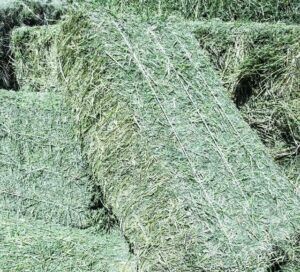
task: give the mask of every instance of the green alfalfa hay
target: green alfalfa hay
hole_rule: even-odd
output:
[[[70,271],[76,271],[119,272],[132,272],[136,271],[136,266],[134,258],[130,255],[128,246],[119,231],[113,229],[111,233],[101,233],[89,230],[80,230],[55,224],[45,224],[44,221],[28,219],[16,216],[8,215],[0,211],[0,270],[17,272],[32,271],[38,272],[51,271],[63,272]]]
[[[295,187],[296,192],[300,195],[300,175],[299,171],[300,167],[300,157],[299,155],[294,157],[283,159],[285,160],[280,161],[280,165],[284,171],[284,172],[288,178],[292,181]]]
[[[283,272],[300,272],[300,262],[299,262],[289,265],[281,270]]]
[[[293,157],[299,154],[300,140],[300,65],[300,47],[299,43],[300,27],[296,26],[280,24],[238,23],[224,23],[220,21],[201,22],[196,33],[200,46],[207,51],[216,68],[220,71],[223,80],[232,97],[240,107],[242,114],[251,127],[257,130],[262,140],[270,149],[275,159],[292,161]]]
[[[283,262],[287,254],[293,258],[295,236],[300,229],[299,200],[290,183],[280,172],[257,137],[239,115],[238,111],[225,94],[220,81],[204,55],[198,48],[198,44],[186,24],[152,22],[147,24],[132,16],[118,18],[102,10],[88,15],[80,12],[71,15],[62,25],[58,43],[59,62],[61,66],[61,82],[68,94],[68,99],[77,116],[79,134],[82,140],[83,148],[97,183],[103,190],[104,203],[109,206],[120,221],[123,230],[139,260],[140,271],[264,271],[273,267],[278,262]]]
[[[48,222],[52,222],[81,228],[85,228],[91,225],[105,223],[104,210],[90,210],[93,189],[80,150],[79,143],[74,136],[74,118],[59,95],[46,93],[37,93],[15,92],[0,90],[0,97],[0,180],[0,210],[25,215],[30,218],[42,219]]]
[[[140,13],[145,13],[151,16],[154,14],[166,16],[173,13],[182,14],[185,18],[196,19],[204,19],[219,18],[225,21],[240,20],[265,22],[269,21],[273,22],[278,21],[282,21],[292,23],[300,23],[300,4],[298,0],[270,0],[266,1],[254,0],[247,0],[235,1],[227,0],[223,1],[217,0],[154,0],[150,1],[144,0],[90,0],[89,2],[105,5],[111,8],[121,10],[126,10],[130,7],[137,10]]]
[[[31,26],[38,25],[46,25],[55,23],[60,19],[62,15],[66,10],[66,4],[64,0],[60,1],[52,0],[53,1],[41,0],[13,0],[11,1],[5,1],[0,3],[0,88],[11,89],[16,89],[18,88],[12,64],[12,56],[10,48],[10,36],[11,32],[15,27],[25,25]]]
[[[23,90],[25,89],[40,91],[59,91],[59,86],[57,85],[58,79],[58,71],[56,41],[56,36],[59,30],[59,25],[53,25],[49,26],[27,27],[16,28],[11,35],[11,47],[14,60],[13,67],[14,65],[14,70],[18,84]]]

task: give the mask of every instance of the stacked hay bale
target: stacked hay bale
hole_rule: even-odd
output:
[[[14,70],[18,84],[24,89],[39,91],[55,91],[59,90],[58,81],[58,68],[56,46],[56,36],[59,30],[58,25],[51,25],[53,26],[35,27],[25,27],[17,28],[12,32],[11,41],[11,46],[14,59]]]
[[[60,272],[71,271],[77,271],[118,272],[132,272],[136,271],[135,260],[130,256],[128,246],[118,231],[114,231],[109,234],[96,234],[87,230],[80,230],[53,224],[49,224],[45,225],[43,221],[35,221],[23,219],[15,216],[9,216],[1,211],[0,216],[0,263],[1,271],[56,271]]]
[[[300,270],[300,262],[294,264],[287,266],[288,267],[282,269],[281,271],[286,272],[299,272]]]
[[[296,180],[300,178],[297,169],[300,165],[298,156],[300,149],[300,48],[299,42],[300,30],[299,26],[279,24],[241,23],[224,23],[220,21],[200,22],[196,33],[200,46],[207,51],[215,66],[220,72],[225,85],[233,99],[240,108],[244,118],[259,134],[261,139],[270,149],[274,158],[284,165],[287,173],[291,172],[291,176]]]
[[[39,25],[47,25],[56,22],[62,15],[66,9],[64,0],[54,0],[50,1],[44,0],[15,0],[11,1],[5,1],[0,3],[0,88],[9,89],[16,89],[17,85],[11,60],[12,56],[10,50],[10,35],[13,28],[17,26],[26,25],[30,26]]]
[[[104,11],[87,14],[79,12],[71,15],[62,25],[58,43],[58,50],[62,71],[61,80],[68,93],[68,98],[77,115],[79,133],[83,142],[83,147],[95,177],[104,194],[104,201],[113,211],[119,219],[123,230],[140,262],[140,271],[267,271],[286,261],[286,256],[293,260],[296,244],[296,235],[300,229],[299,199],[290,183],[280,172],[257,137],[242,119],[234,105],[226,95],[221,83],[206,57],[198,48],[198,43],[191,32],[172,22],[147,24],[134,17],[118,18]]]
[[[148,13],[163,14],[163,15],[175,12],[182,14],[185,18],[200,19],[204,19],[219,18],[226,21],[239,20],[249,20],[265,22],[266,21],[282,21],[294,23],[300,23],[300,4],[298,0],[269,0],[267,1],[253,0],[226,1],[214,0],[154,0],[150,1],[138,0],[95,0],[92,2],[105,3],[113,8],[117,7],[122,9],[126,9],[130,6],[138,9],[139,12],[143,11],[147,11]]]
[[[0,97],[1,108],[0,113],[0,188],[0,209],[39,219],[43,219],[48,222],[53,222],[82,228],[87,227],[99,216],[96,211],[89,210],[92,192],[89,186],[89,179],[83,163],[78,142],[73,138],[74,133],[71,113],[64,104],[61,96],[47,93],[31,93],[6,91],[0,90]]]

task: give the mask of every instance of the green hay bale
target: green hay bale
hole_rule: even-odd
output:
[[[37,272],[52,271],[64,272],[69,271],[86,271],[109,272],[131,272],[136,271],[134,258],[130,256],[128,246],[118,231],[114,230],[109,234],[101,233],[96,234],[89,231],[65,227],[53,224],[45,225],[43,221],[35,221],[9,216],[0,211],[0,271],[12,271],[16,272],[33,271]]]
[[[274,157],[279,160],[289,157],[291,161],[294,156],[299,154],[300,140],[300,54],[300,46],[299,42],[300,26],[291,26],[280,24],[267,24],[251,23],[247,24],[235,23],[225,23],[218,21],[200,23],[196,33],[201,47],[206,50],[215,66],[220,72],[223,80],[232,97],[240,108],[245,119],[259,134],[261,139],[270,149]]]
[[[2,2],[1,0],[0,7],[0,88],[9,89],[17,89],[17,83],[15,78],[14,71],[11,61],[12,57],[10,49],[10,34],[13,28],[19,26],[26,25],[28,26],[53,24],[59,20],[66,9],[66,5],[64,0],[49,0],[51,1],[43,0],[15,0]]]
[[[79,135],[82,139],[84,150],[97,183],[102,188],[105,202],[120,220],[121,226],[139,260],[141,271],[265,271],[272,268],[287,254],[293,259],[295,236],[300,228],[299,198],[295,193],[293,187],[275,165],[257,136],[241,118],[238,111],[223,90],[221,82],[204,55],[198,48],[198,43],[186,25],[176,24],[172,21],[164,23],[146,23],[130,16],[118,18],[103,11],[87,14],[80,12],[70,15],[62,25],[58,43],[58,52],[62,70],[61,81],[68,94],[68,99],[77,115]]]
[[[71,114],[62,101],[62,97],[57,95],[45,93],[41,94],[35,93],[13,92],[0,90],[0,97],[1,108],[0,113],[0,209],[52,222],[79,227],[87,227],[99,216],[97,211],[90,211],[88,207],[90,203],[92,194],[89,185],[89,179],[85,169],[78,143],[74,137],[72,118]]]
[[[291,158],[287,158],[282,161],[280,161],[280,165],[284,171],[286,175],[293,183],[296,189],[296,191],[300,196],[300,170],[299,172],[300,166],[300,157],[298,154],[298,156]]]
[[[285,267],[280,271],[285,272],[300,272],[300,262],[296,263],[295,263],[286,267]]]
[[[219,18],[226,21],[239,20],[249,20],[265,22],[268,21],[283,21],[293,23],[300,23],[300,4],[298,0],[270,0],[266,1],[256,0],[244,0],[236,1],[226,0],[224,1],[216,0],[149,0],[151,1],[144,0],[91,0],[90,2],[105,4],[114,8],[116,7],[127,10],[128,6],[136,8],[139,12],[144,11],[151,14],[158,14],[165,15],[174,12],[181,13],[185,18],[200,19],[204,19]]]
[[[32,11],[36,9],[39,7],[45,6],[48,10],[52,11],[48,14],[53,14],[54,10],[52,9],[54,8],[62,10],[67,1],[63,0],[13,0],[1,0],[0,6],[0,10],[11,9],[11,10],[15,9],[19,6],[23,6],[23,7],[26,11],[27,14],[32,14]]]
[[[58,74],[57,53],[55,41],[56,41],[56,36],[59,30],[58,24],[53,26],[33,27],[23,27],[15,29],[12,33],[11,42],[12,51],[14,58],[14,69],[18,85],[24,89],[40,91],[54,91],[59,90],[59,86],[57,84],[58,80],[57,78]]]

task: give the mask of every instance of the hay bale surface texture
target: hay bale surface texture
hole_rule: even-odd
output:
[[[16,272],[33,271],[37,272],[52,271],[64,272],[69,271],[122,272],[136,272],[134,259],[130,256],[127,244],[118,231],[114,231],[109,234],[100,233],[96,234],[86,230],[80,230],[53,224],[46,224],[42,221],[34,221],[14,216],[9,216],[1,211],[0,216],[0,271],[12,271]]]
[[[284,165],[287,173],[294,172],[294,180],[299,179],[299,171],[293,171],[289,165],[299,165],[295,156],[299,155],[300,147],[300,48],[299,40],[300,32],[300,26],[277,24],[243,23],[224,23],[220,21],[200,22],[196,33],[200,46],[205,49],[214,65],[218,69],[231,96],[240,108],[244,118],[259,134],[263,142],[269,147],[274,158]]]
[[[48,222],[52,222],[79,227],[87,227],[92,219],[93,215],[97,216],[97,211],[93,212],[88,209],[92,194],[89,187],[89,179],[82,158],[78,142],[74,138],[74,130],[71,113],[64,104],[61,96],[55,94],[15,92],[0,90],[0,100],[1,106],[0,115],[0,209],[44,220]]]
[[[159,23],[145,23],[132,16],[118,18],[104,11],[87,14],[77,11],[63,23],[58,43],[58,50],[63,73],[61,79],[68,92],[68,98],[77,114],[78,126],[84,149],[94,175],[104,194],[104,202],[112,208],[139,261],[140,271],[266,271],[285,259],[288,253],[291,260],[294,255],[294,237],[300,230],[299,198],[295,194],[291,185],[275,165],[257,136],[241,118],[237,109],[226,95],[221,83],[206,57],[198,48],[198,42],[186,28],[173,22]]]
[[[58,79],[58,70],[56,46],[56,36],[59,30],[58,25],[51,25],[53,26],[33,27],[26,27],[16,28],[12,33],[11,42],[11,46],[14,59],[14,70],[18,84],[23,90],[26,89],[30,91],[59,91],[59,86],[57,85]]]
[[[139,13],[144,12],[153,15],[153,13],[163,15],[167,15],[174,12],[182,14],[185,18],[200,19],[204,19],[219,18],[225,21],[239,20],[267,22],[268,21],[283,21],[291,23],[300,23],[300,4],[298,0],[270,0],[266,1],[256,0],[244,0],[234,1],[226,0],[224,1],[216,0],[153,0],[149,1],[135,0],[93,0],[92,3],[104,3],[114,8],[116,7],[127,10],[128,6],[137,9]]]

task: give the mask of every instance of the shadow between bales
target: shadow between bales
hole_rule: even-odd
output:
[[[271,265],[268,269],[267,272],[278,272],[282,271],[283,267],[289,263],[290,261],[289,257],[288,256],[280,247],[276,246],[275,245],[273,249],[274,251],[271,257]]]
[[[239,81],[235,87],[233,92],[234,94],[234,101],[236,105],[239,109],[248,102],[251,97],[253,94],[253,80],[250,76],[240,79]]]
[[[105,205],[103,199],[103,193],[100,186],[93,184],[90,188],[91,197],[90,202],[88,206],[88,209],[92,212],[97,212],[99,215],[101,221],[100,222],[96,220],[96,225],[98,225],[100,229],[105,231],[108,232],[115,226],[119,223],[116,217],[113,213],[111,208],[106,206]],[[90,177],[90,180],[92,180],[92,177]]]

